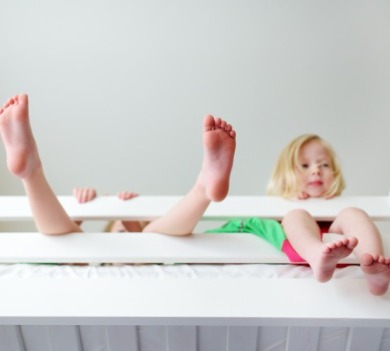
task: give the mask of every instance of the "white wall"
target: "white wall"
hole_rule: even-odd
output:
[[[234,195],[263,195],[274,162],[281,149],[292,138],[304,132],[316,132],[333,144],[341,159],[347,181],[346,195],[386,195],[390,187],[389,133],[390,89],[390,1],[344,0],[299,1],[283,0],[210,0],[206,1],[154,0],[121,0],[3,1],[0,13],[0,102],[19,92],[29,92],[31,120],[48,178],[57,194],[69,194],[74,186],[95,186],[102,194],[127,189],[150,195],[181,195],[187,191],[195,179],[201,163],[201,122],[204,114],[210,112],[233,122],[238,134],[238,145],[230,193]],[[4,152],[0,149],[0,191],[2,195],[24,194],[21,184],[7,173]]]

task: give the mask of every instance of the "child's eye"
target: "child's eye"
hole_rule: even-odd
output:
[[[321,167],[326,168],[330,167],[329,166],[329,164],[328,163],[325,163],[321,164]]]
[[[309,167],[309,165],[307,164],[303,164],[300,166],[304,169],[308,169]]]

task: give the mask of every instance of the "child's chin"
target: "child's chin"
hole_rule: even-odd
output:
[[[321,198],[325,197],[324,193],[322,192],[312,192],[310,193],[309,194],[310,198]]]

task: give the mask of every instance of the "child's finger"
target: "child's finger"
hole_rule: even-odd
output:
[[[118,192],[118,197],[122,200],[129,200],[133,198],[138,196],[138,194],[134,192],[124,191],[119,193]]]
[[[92,188],[75,188],[73,191],[74,196],[75,196],[79,203],[83,203],[88,202],[92,200],[96,197],[96,190]]]

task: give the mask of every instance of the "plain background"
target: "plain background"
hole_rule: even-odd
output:
[[[339,155],[347,182],[346,195],[387,195],[389,191],[390,167],[389,153],[390,97],[390,2],[354,0],[239,0],[182,1],[178,0],[68,0],[60,1],[38,0],[1,1],[0,20],[0,103],[15,93],[29,93],[31,122],[48,179],[57,195],[69,195],[74,186],[94,186],[100,194],[114,194],[122,190],[131,190],[147,195],[184,195],[196,179],[202,160],[201,127],[203,116],[208,113],[223,117],[235,126],[238,143],[230,191],[230,195],[263,195],[276,158],[287,142],[303,133],[318,133],[332,144]],[[0,152],[0,195],[24,195],[22,184],[8,173],[3,148]],[[2,224],[3,229],[12,230],[12,224]]]

